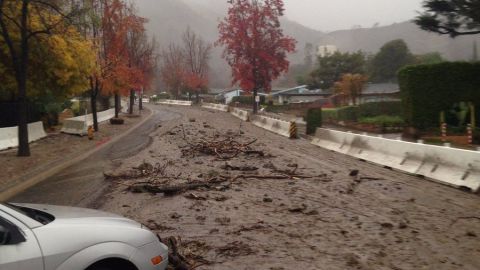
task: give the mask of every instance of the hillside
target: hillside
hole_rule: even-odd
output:
[[[454,39],[447,36],[427,32],[420,29],[414,24],[410,22],[404,22],[381,27],[337,31],[326,34],[321,41],[322,44],[331,44],[335,45],[342,51],[355,51],[360,50],[371,53],[376,53],[382,45],[391,40],[398,39],[403,39],[408,45],[411,50],[414,54],[422,54],[430,52],[440,52],[446,58],[450,60],[467,60],[471,59],[475,37],[471,36],[465,36]]]
[[[282,24],[286,34],[294,37],[297,41],[297,52],[289,57],[292,63],[301,63],[304,58],[304,48],[306,43],[321,45],[331,44],[336,46],[342,51],[354,51],[361,50],[371,53],[377,52],[382,45],[391,40],[400,38],[405,40],[414,54],[421,54],[436,51],[440,52],[444,57],[450,60],[466,60],[471,58],[474,37],[460,37],[456,39],[425,32],[412,23],[406,22],[379,27],[336,31],[327,34],[311,29],[300,24],[284,18]],[[219,20],[226,14],[226,1],[222,0],[138,0],[137,3],[141,14],[149,19],[148,29],[149,33],[157,38],[161,48],[172,42],[180,42],[182,34],[188,26],[206,40],[213,43],[218,37],[217,27]],[[220,88],[228,87],[230,83],[229,67],[221,57],[222,48],[215,47],[213,53],[211,63],[211,87]]]

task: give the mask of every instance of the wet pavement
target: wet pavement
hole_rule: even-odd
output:
[[[103,172],[105,167],[111,166],[123,158],[135,155],[143,149],[149,146],[152,141],[150,134],[163,122],[171,121],[179,118],[183,115],[177,112],[172,112],[167,109],[162,109],[159,107],[152,106],[153,115],[144,123],[129,134],[81,162],[68,168],[37,185],[15,196],[10,201],[14,202],[31,203],[39,203],[87,207],[94,207],[97,201],[109,186],[104,180]]]

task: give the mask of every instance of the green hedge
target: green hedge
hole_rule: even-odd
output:
[[[331,109],[323,109],[322,114],[324,120],[334,121],[336,122],[340,121],[355,122],[360,118],[364,118],[380,116],[384,115],[389,116],[394,116],[401,117],[403,114],[403,110],[402,103],[397,101],[392,101],[388,102],[375,102],[362,104],[358,106],[353,106]]]
[[[439,125],[439,118],[440,112],[449,110],[454,103],[463,102],[473,102],[478,111],[480,103],[480,63],[454,62],[447,62],[438,64],[426,65],[409,66],[399,70],[399,81],[404,112],[405,121],[407,125],[420,129],[425,129],[430,127]],[[477,118],[477,127],[480,120]]]
[[[358,109],[359,108],[351,106],[349,107],[345,107],[333,109],[323,109],[322,112],[322,116],[323,120],[330,121],[348,121],[352,122],[357,121]]]
[[[266,107],[266,111],[269,112],[277,113],[284,112],[289,109],[290,109],[290,106],[288,105],[267,105]]]
[[[391,127],[400,127],[404,125],[404,122],[402,118],[398,116],[380,115],[379,116],[371,117],[360,118],[359,123],[368,124],[373,124],[378,126]]]
[[[307,128],[306,132],[308,135],[315,134],[317,128],[322,126],[322,109],[320,108],[311,108],[313,109],[308,109],[307,114],[305,118],[307,124]]]
[[[382,115],[395,116],[403,116],[403,109],[401,101],[388,101],[386,102],[374,102],[361,104],[358,108],[358,118],[373,117]]]

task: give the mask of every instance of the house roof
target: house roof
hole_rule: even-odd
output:
[[[272,91],[271,96],[275,96],[283,94],[286,94],[290,92],[294,92],[299,93],[305,91],[310,91],[307,89],[307,85],[302,85],[300,86],[299,86],[292,88],[282,90],[273,92]]]
[[[396,93],[400,91],[399,85],[395,83],[369,83],[365,88],[363,92],[363,94],[381,94],[392,93]]]

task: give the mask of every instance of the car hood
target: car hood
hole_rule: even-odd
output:
[[[48,213],[56,218],[52,223],[56,224],[63,223],[72,223],[81,224],[90,223],[94,224],[99,225],[99,222],[105,225],[131,226],[136,227],[141,227],[140,223],[134,221],[121,216],[116,214],[96,210],[74,207],[62,206],[58,206],[38,204],[31,204],[15,203],[14,205],[33,209]]]

